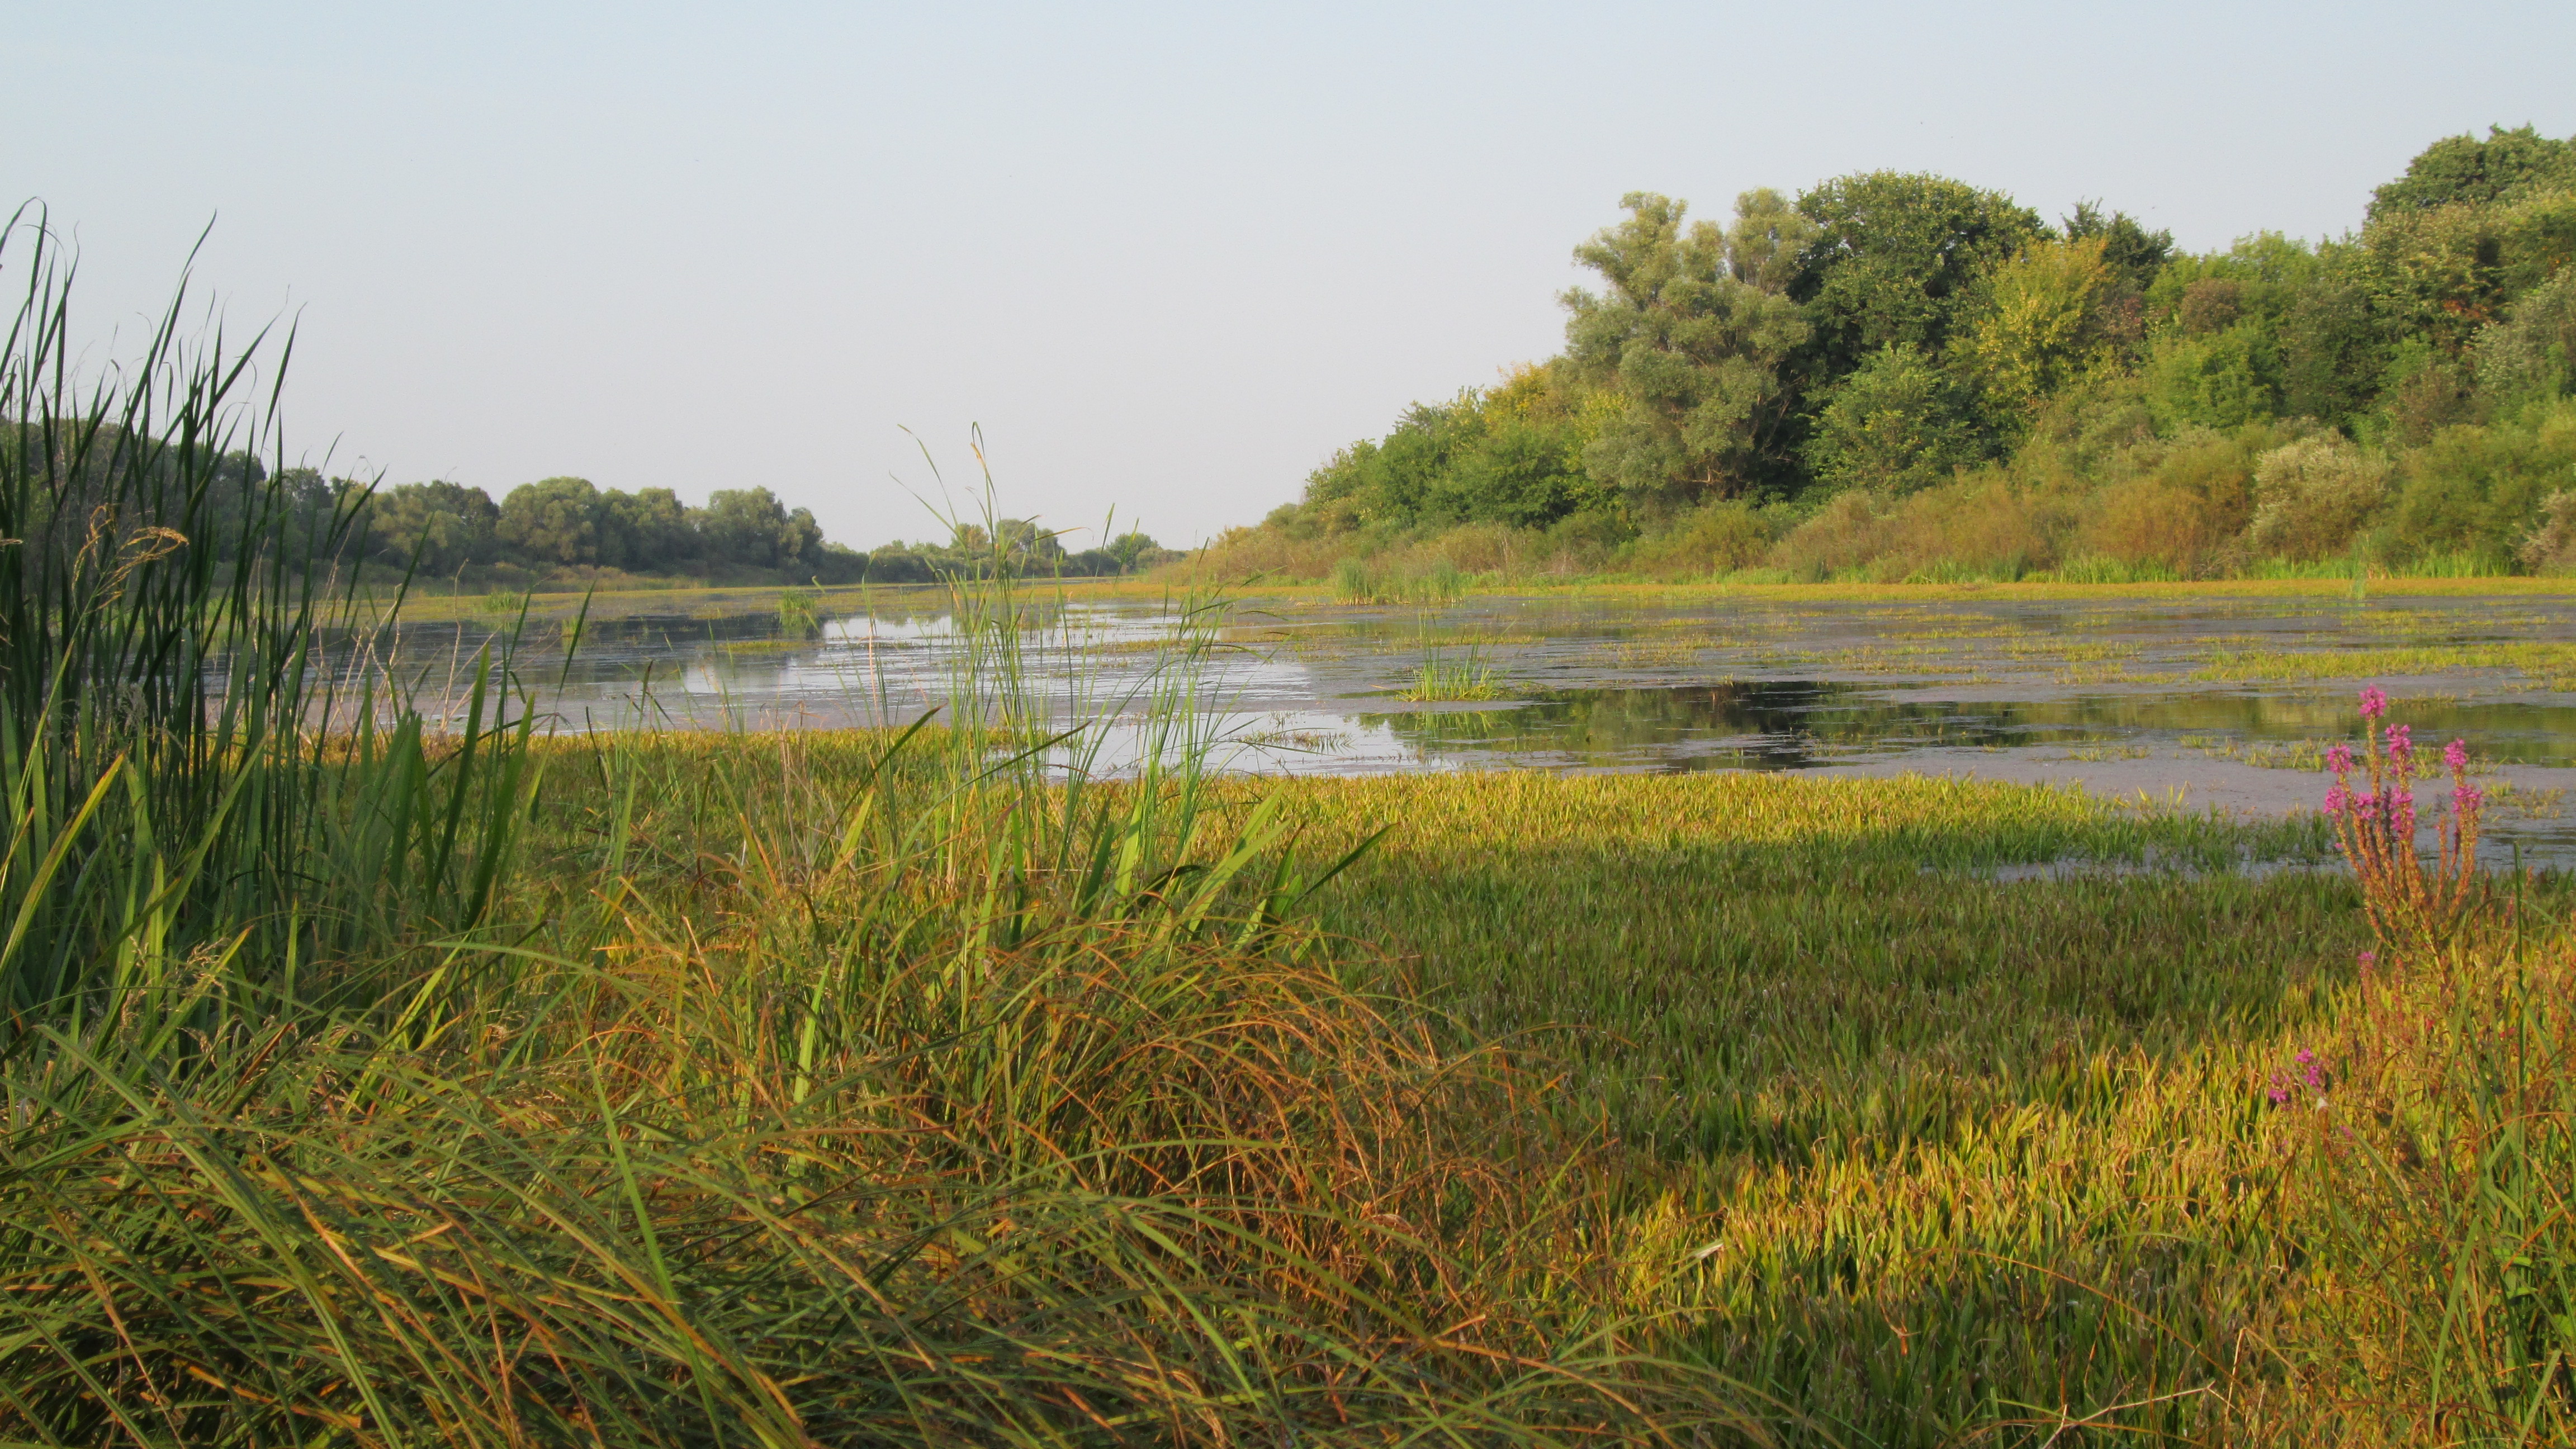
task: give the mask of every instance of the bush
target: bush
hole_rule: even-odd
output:
[[[2550,493],[2540,504],[2541,521],[2517,547],[2517,559],[2533,573],[2554,574],[2576,569],[2576,493],[2561,490]]]
[[[1682,519],[1676,528],[1658,537],[1639,542],[1631,560],[1638,572],[1667,577],[1733,573],[1755,565],[1772,544],[1772,532],[1759,512],[1744,501],[1728,501],[1705,506]]]
[[[2394,530],[2410,553],[2452,552],[2478,555],[2499,570],[2509,567],[2519,547],[2539,522],[2542,499],[2576,477],[2576,408],[2543,406],[2489,425],[2462,425],[2442,429],[2424,447],[2406,452],[2398,462],[2399,492],[2393,516]]]
[[[2255,467],[2255,508],[2247,539],[2257,550],[2297,562],[2314,562],[2346,550],[2387,495],[2389,467],[2385,460],[2367,455],[2338,434],[2324,434],[2289,443],[2264,454]]]
[[[1818,511],[1787,534],[1772,550],[1768,562],[1801,577],[1819,579],[1856,570],[1887,552],[1894,536],[1891,502],[1869,490],[1856,489],[1834,495]]]

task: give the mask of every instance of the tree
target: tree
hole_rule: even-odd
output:
[[[2078,242],[2041,241],[1997,266],[1981,286],[1979,300],[1954,348],[1958,370],[1977,382],[1991,402],[1999,428],[2018,433],[2018,422],[2057,391],[2089,374],[2116,369],[2125,343],[2134,339],[2136,311],[2119,275],[2106,263],[2108,237],[2098,234]]]
[[[1980,461],[1984,453],[1951,377],[1911,344],[1890,343],[1847,377],[1820,413],[1805,452],[1819,480],[1835,489],[1861,488],[1888,494],[1902,494],[1950,478],[1957,467]]]
[[[2148,231],[2124,213],[2115,211],[2105,219],[2095,201],[2080,201],[2072,215],[2064,219],[2063,231],[2067,241],[2081,242],[2099,238],[2104,244],[2103,260],[2118,279],[2134,292],[2143,293],[2173,255],[2173,239],[2169,230]]]
[[[1109,541],[1105,549],[1115,561],[1121,573],[1134,572],[1154,561],[1159,561],[1167,551],[1154,539],[1141,531],[1131,531]]]
[[[592,564],[600,561],[602,502],[598,489],[587,479],[569,476],[548,478],[513,489],[502,502],[496,531],[501,542],[533,563],[544,564]]]
[[[2461,204],[2476,206],[2514,202],[2539,191],[2576,189],[2576,142],[2546,138],[2528,125],[2511,130],[2490,126],[2486,140],[2467,133],[2438,140],[2412,159],[2402,176],[2375,189],[2366,214],[2371,223],[2406,212],[2423,212]]]
[[[376,495],[369,505],[369,547],[375,557],[397,566],[414,566],[431,575],[447,575],[471,563],[490,563],[501,546],[497,531],[501,511],[482,490],[442,480],[402,485]]]
[[[626,570],[665,571],[695,559],[701,551],[698,528],[672,489],[648,488],[631,495],[614,489],[603,494],[601,505],[605,533],[614,546],[602,543],[603,562],[611,558]]]
[[[2368,293],[2345,266],[2334,265],[2297,291],[2278,325],[2282,373],[2282,409],[2289,416],[2307,416],[2344,426],[2369,407],[2389,364],[2390,349],[2385,325],[2375,312]]]
[[[1764,473],[1765,455],[1794,404],[1782,367],[1810,332],[1797,307],[1782,296],[1738,277],[1726,234],[1709,221],[1684,227],[1686,204],[1652,193],[1632,193],[1621,200],[1630,217],[1577,248],[1575,257],[1601,274],[1608,288],[1601,296],[1579,288],[1566,292],[1568,357],[1585,381],[1617,391],[1623,404],[1585,448],[1583,460],[1594,477],[1652,506],[1747,492]],[[1767,260],[1747,247],[1747,263],[1758,276]]]
[[[809,548],[820,545],[821,533],[808,509],[787,510],[766,486],[747,489],[712,491],[707,507],[698,516],[706,556],[712,561],[759,568],[794,568]]]
[[[1771,293],[1784,293],[1794,278],[1805,251],[1816,239],[1820,228],[1774,189],[1759,188],[1739,194],[1735,202],[1735,224],[1728,229],[1726,242],[1729,270],[1736,280]]]
[[[2497,397],[2554,397],[2576,389],[2576,269],[2570,269],[2521,297],[2508,319],[2483,329],[2475,340],[2476,369],[2481,385]]]
[[[1835,178],[1799,196],[1796,209],[1816,226],[1816,236],[1803,250],[1787,293],[1803,305],[1814,332],[1808,351],[1808,378],[1816,381],[1843,376],[1889,344],[1911,345],[1929,356],[1939,356],[1977,278],[2045,233],[2038,215],[2004,195],[1927,174],[1879,172]]]

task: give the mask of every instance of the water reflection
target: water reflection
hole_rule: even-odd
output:
[[[1448,610],[1346,609],[1290,600],[1242,608],[1225,635],[1236,647],[1208,662],[1208,726],[1235,738],[1230,767],[1271,773],[1360,773],[1430,769],[1929,771],[2065,781],[2112,793],[2192,791],[2192,799],[2270,811],[2311,806],[2321,787],[2307,743],[2352,737],[2357,681],[2235,669],[2249,657],[2330,659],[2365,649],[2420,739],[2465,738],[2522,812],[2497,835],[2576,852],[2576,836],[2550,792],[2576,789],[2576,601],[2522,597],[2399,600],[2191,598],[2070,602],[1955,598],[1928,605],[1788,603],[1696,595],[1674,600],[1482,597]],[[948,699],[959,637],[939,598],[917,595],[828,612],[812,637],[786,637],[771,609],[650,612],[651,600],[622,600],[625,616],[591,619],[568,652],[562,622],[534,626],[517,640],[534,700],[570,730],[619,726],[738,727],[902,723]],[[1072,603],[1041,609],[1032,623],[1029,686],[1068,716],[1101,709],[1152,675],[1173,616],[1145,605]],[[470,677],[476,651],[509,640],[506,621],[480,617],[404,628],[378,645],[433,694]],[[1399,703],[1396,697],[1432,654],[1472,658],[1506,683],[1508,699],[1474,703]]]
[[[2227,743],[2350,738],[2356,717],[2342,700],[2237,691],[2176,695],[2092,694],[2046,699],[1908,699],[1884,687],[1814,680],[1761,680],[1695,686],[1553,690],[1509,707],[1458,707],[1358,714],[1356,720],[1424,752],[1545,753],[1614,767],[1661,759],[1674,768],[1803,769],[1893,757],[1930,749],[1993,750],[2157,742],[2225,755]],[[2484,759],[2533,766],[2576,766],[2576,739],[2566,707],[2525,702],[2414,701],[2405,711],[2420,737],[2473,737]]]

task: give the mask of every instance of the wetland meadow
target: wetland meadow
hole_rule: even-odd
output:
[[[2576,593],[2534,579],[2204,585],[1575,588],[1355,606],[1315,589],[1209,595],[995,577],[934,590],[533,597],[511,610],[428,606],[316,634],[344,701],[370,677],[413,681],[390,714],[425,815],[480,820],[489,901],[397,931],[289,1037],[240,1025],[183,1090],[51,1058],[52,1125],[20,1132],[10,1172],[54,1296],[21,1299],[19,1433],[144,1413],[161,1379],[203,1370],[187,1422],[252,1432],[327,1412],[359,1443],[411,1424],[458,1441],[797,1442],[2556,1443],[2568,1438],[2571,965],[2565,935]],[[2467,929],[2437,947],[2374,927],[2323,802],[2371,687],[2426,744],[2463,739],[2486,871]],[[371,763],[356,749],[313,756],[333,800]],[[2422,780],[2427,845],[2454,797]]]
[[[279,441],[283,337],[188,337],[185,287],[139,355],[84,381],[64,248],[40,218],[0,230],[25,286],[0,373],[0,1447],[985,1446],[2436,1446],[2576,1444],[2576,606],[2574,144],[2522,130],[2441,141],[2378,194],[2359,240],[2311,245],[2267,233],[2204,256],[2088,202],[2057,227],[1997,192],[1887,171],[1740,197],[1728,228],[1645,191],[1577,254],[1606,290],[1568,292],[1568,349],[1335,453],[1295,502],[1182,558],[1133,530],[1071,555],[1032,517],[947,518],[947,540],[849,550],[765,487],[600,489],[327,478]]]

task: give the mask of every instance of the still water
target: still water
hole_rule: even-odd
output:
[[[2078,784],[2096,793],[2271,814],[2312,807],[2325,788],[2317,757],[2326,742],[2355,737],[2354,692],[2365,682],[2387,687],[2420,741],[2468,740],[2489,795],[2493,848],[2576,864],[2576,600],[2517,597],[2364,600],[2256,599],[1795,603],[1696,596],[1666,602],[1554,596],[1482,598],[1427,611],[1248,599],[1230,610],[1188,688],[1197,717],[1230,769],[1285,773],[1360,773],[1499,768],[1575,771],[1798,770],[1837,774],[1931,773]],[[569,651],[542,628],[520,640],[520,675],[559,727],[772,728],[905,722],[952,699],[962,637],[936,597],[916,596],[825,619],[811,637],[787,637],[775,613],[594,619]],[[1107,719],[1111,765],[1170,671],[1174,616],[1146,605],[1076,604],[1049,610],[1026,635],[1027,690],[1062,719]],[[465,676],[492,627],[466,623],[406,627],[398,658],[431,688]],[[2448,792],[2431,783],[2418,790],[2430,807]],[[1422,689],[1426,665],[1447,688]]]

